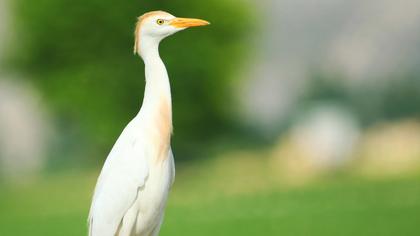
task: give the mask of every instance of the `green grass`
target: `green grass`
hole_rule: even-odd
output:
[[[175,203],[171,203],[167,213],[167,217],[163,231],[163,235],[324,235],[420,235],[420,229],[418,225],[420,221],[420,187],[418,179],[406,179],[383,182],[368,182],[346,181],[314,186],[286,191],[276,191],[240,196],[225,197],[203,204],[185,205],[179,206]]]
[[[274,188],[243,193],[227,194],[222,192],[218,193],[217,188],[202,186],[198,187],[194,184],[188,185],[188,177],[181,175],[171,196],[161,234],[165,236],[246,235],[332,235],[336,236],[347,235],[382,235],[420,235],[420,177],[410,177],[381,181],[341,178],[333,180],[315,183],[304,186],[284,189]],[[96,173],[75,173],[63,175],[54,174],[24,185],[3,187],[0,193],[0,235],[21,236],[67,236],[86,235],[86,221],[90,201],[91,189],[94,185]],[[193,188],[187,192],[182,190],[189,187]],[[200,182],[196,178],[193,182]]]

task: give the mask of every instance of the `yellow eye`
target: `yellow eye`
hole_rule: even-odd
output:
[[[160,25],[164,24],[165,21],[163,19],[159,19],[156,21],[158,25]]]

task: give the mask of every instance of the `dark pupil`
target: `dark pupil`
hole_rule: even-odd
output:
[[[159,20],[158,23],[161,24],[164,22],[161,20]]]

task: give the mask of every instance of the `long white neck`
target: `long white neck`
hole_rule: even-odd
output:
[[[158,141],[159,145],[169,145],[172,128],[172,112],[171,95],[169,78],[164,64],[159,55],[158,46],[159,48],[159,41],[154,40],[147,38],[143,38],[141,42],[141,47],[140,52],[145,64],[145,73],[146,83],[143,103],[140,111],[146,126],[152,130]]]

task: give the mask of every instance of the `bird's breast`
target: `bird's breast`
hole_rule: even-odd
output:
[[[145,137],[147,137],[148,147],[154,163],[158,163],[161,164],[168,156],[170,146],[170,142],[172,131],[172,114],[170,101],[164,99],[160,99],[158,103],[154,106],[152,111],[148,112],[145,120],[144,127]]]

